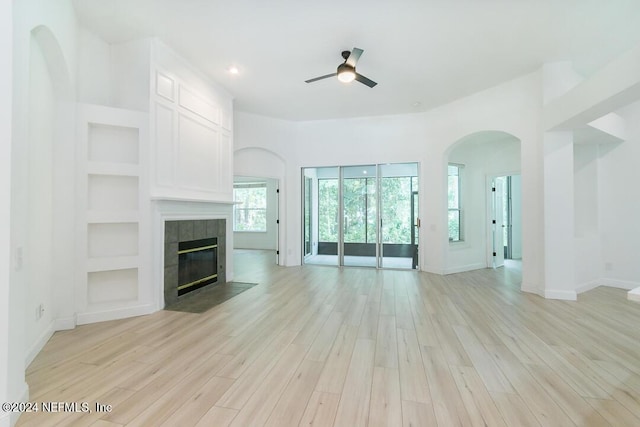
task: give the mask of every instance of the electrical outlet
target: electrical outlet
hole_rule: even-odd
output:
[[[613,271],[613,263],[611,262],[606,262],[605,265],[605,271]]]

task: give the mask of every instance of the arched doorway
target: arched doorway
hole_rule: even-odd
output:
[[[447,221],[448,237],[447,264],[446,271],[453,272],[489,267],[497,268],[505,265],[504,259],[515,261],[507,261],[507,266],[516,269],[521,269],[522,247],[521,192],[520,161],[521,157],[520,140],[511,134],[501,131],[479,131],[463,137],[450,147],[445,156],[447,175]]]
[[[269,150],[255,147],[250,147],[234,151],[234,188],[246,188],[246,191],[254,191],[259,195],[264,190],[264,212],[265,220],[269,222],[260,234],[251,236],[251,233],[234,232],[234,248],[259,248],[274,252],[276,265],[285,265],[286,244],[284,227],[282,226],[285,222],[284,195],[286,191],[285,184],[285,164],[283,159],[277,154]]]

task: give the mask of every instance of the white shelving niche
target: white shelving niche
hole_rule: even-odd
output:
[[[78,244],[80,261],[84,266],[77,281],[76,296],[78,324],[87,323],[154,311],[149,301],[148,279],[149,275],[149,214],[148,183],[146,179],[146,144],[148,140],[148,113],[93,105],[80,105],[78,113],[79,133],[78,138],[79,194],[85,194],[78,200],[87,200],[77,214],[81,217]]]

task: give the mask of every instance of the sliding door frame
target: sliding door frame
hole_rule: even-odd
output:
[[[383,202],[382,191],[382,167],[389,163],[378,163],[374,164],[331,166],[325,168],[337,168],[337,209],[337,249],[337,267],[366,267],[379,269],[392,267],[384,267],[384,253],[382,213]],[[344,186],[345,178],[345,169],[362,167],[375,169],[375,176],[369,176],[363,179],[375,178],[375,193],[376,197],[375,204],[375,227],[376,231],[375,242],[375,258],[373,266],[345,265],[345,191]],[[303,167],[301,171],[303,192],[302,197],[302,220],[303,224],[302,249],[302,260],[304,264],[306,259],[304,236],[305,201],[308,196],[305,191],[306,187],[305,182],[306,178],[305,169],[322,169],[326,167]],[[419,180],[419,162],[414,162],[394,163],[400,165],[415,165],[415,175],[411,174],[407,175],[411,180],[414,176]],[[412,209],[409,215],[413,215],[414,191],[409,196]],[[417,269],[413,258],[409,269]],[[365,245],[368,237],[366,230],[369,224],[365,224]],[[413,221],[411,219],[411,233],[415,233]],[[319,234],[315,233],[318,237],[317,246],[319,251],[320,244]],[[318,210],[322,209],[318,200]],[[319,199],[319,190],[315,195]],[[321,179],[316,177],[316,181]]]

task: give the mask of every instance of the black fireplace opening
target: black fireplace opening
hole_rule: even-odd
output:
[[[202,239],[180,242],[178,249],[178,297],[211,284],[217,282],[217,238],[207,238]]]

